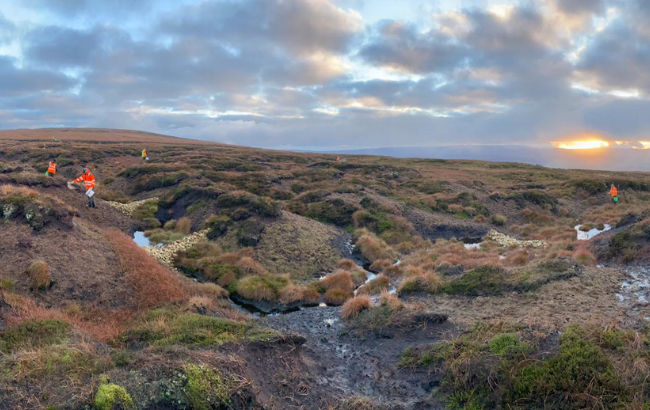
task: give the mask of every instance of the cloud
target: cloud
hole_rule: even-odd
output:
[[[8,96],[15,97],[38,92],[63,91],[71,87],[74,83],[71,79],[62,74],[44,70],[21,68],[23,69],[16,68],[14,59],[6,57],[0,56],[0,77],[2,80],[0,83],[0,95],[6,98]]]
[[[421,35],[415,26],[406,25],[396,21],[387,21],[380,24],[370,43],[361,48],[359,55],[369,63],[397,70],[413,73],[447,72],[459,66],[468,55],[469,50],[462,44],[458,44],[453,37],[447,36],[433,30]]]
[[[267,46],[278,47],[294,55],[311,55],[315,53],[346,51],[355,34],[361,30],[361,20],[359,15],[353,12],[343,10],[327,0],[278,0],[218,1],[213,0],[182,8],[162,20],[160,25],[164,32],[182,37],[191,36],[217,38],[236,47],[241,46],[261,49]]]
[[[123,16],[127,13],[136,11],[141,12],[145,11],[154,4],[154,0],[112,0],[108,1],[100,0],[23,0],[27,6],[41,10],[45,10],[63,17],[92,16]]]

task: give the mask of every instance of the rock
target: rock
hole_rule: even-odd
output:
[[[203,230],[192,234],[171,243],[158,247],[154,247],[146,246],[142,247],[146,252],[163,264],[173,268],[174,258],[178,252],[187,250],[200,241],[206,239],[208,230]]]
[[[515,246],[534,248],[545,248],[549,246],[546,242],[537,240],[530,240],[524,241],[516,239],[502,233],[498,232],[495,230],[490,230],[487,235],[487,238],[493,240],[501,246],[505,247],[514,245]]]
[[[124,204],[122,203],[111,201],[105,201],[106,204],[117,209],[126,214],[130,215],[140,206],[148,202],[154,202],[152,201],[158,202],[159,198],[155,197],[139,201],[136,201]]]

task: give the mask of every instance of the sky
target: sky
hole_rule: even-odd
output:
[[[536,146],[585,138],[627,142],[623,146],[650,148],[650,1],[644,0],[431,0],[111,0],[0,0],[0,128],[95,127],[130,129],[251,146],[282,149],[327,150],[385,147],[430,147],[461,144],[525,144]]]

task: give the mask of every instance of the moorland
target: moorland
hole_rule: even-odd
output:
[[[0,135],[0,405],[4,409],[492,409],[571,409],[584,408],[647,409],[650,401],[650,349],[648,264],[650,260],[650,177],[643,173],[553,169],[525,164],[347,155],[338,162],[335,155],[283,152],[187,140],[131,131],[70,129],[2,131]],[[86,166],[96,177],[97,208],[87,208],[83,190],[68,184]],[[620,202],[614,205],[607,193],[612,182],[619,188]],[[54,178],[44,175],[50,159],[57,159],[58,171]],[[141,149],[147,148],[149,161],[141,161]]]

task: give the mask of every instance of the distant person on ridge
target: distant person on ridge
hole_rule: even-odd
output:
[[[336,159],[337,163],[341,163],[341,159],[340,155],[336,157],[338,158]]]
[[[55,176],[56,173],[58,169],[57,168],[56,159],[51,159],[53,160],[49,162],[47,172],[46,170],[46,175],[51,177]]]
[[[142,150],[142,163],[144,163],[147,159],[148,161],[148,157],[146,148]]]
[[[95,178],[88,168],[83,168],[83,174],[79,177],[70,183],[76,183],[84,181],[86,189],[86,196],[88,196],[88,202],[87,206],[95,208],[96,207],[94,197]]]
[[[618,204],[618,190],[613,183],[612,185],[611,183],[611,188],[609,193],[612,198],[612,202],[616,204],[617,202]]]

